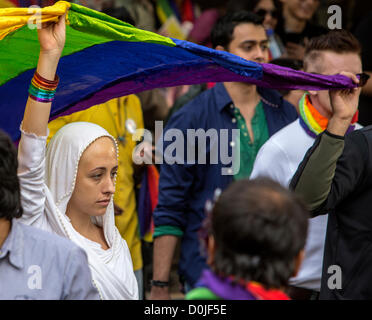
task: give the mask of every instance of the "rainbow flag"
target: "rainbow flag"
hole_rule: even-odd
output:
[[[0,8],[11,7],[28,7],[32,5],[36,5],[42,7],[49,6],[47,5],[52,5],[57,1],[51,0],[0,0]]]
[[[261,86],[280,89],[309,89],[316,90],[336,88],[351,88],[355,86],[349,78],[340,75],[334,76],[324,76],[306,73],[268,64],[261,64],[245,60],[227,52],[215,50],[188,42],[170,38],[136,28],[131,25],[101,13],[73,3],[59,1],[55,5],[41,9],[41,22],[55,21],[67,11],[66,44],[57,71],[60,81],[52,107],[51,119],[76,112],[121,96],[156,88],[212,82],[243,81]],[[39,44],[37,38],[37,30],[30,28],[28,22],[36,14],[27,8],[0,8],[0,128],[8,132],[15,141],[20,137],[19,126],[22,119],[28,95],[28,88],[37,65],[39,50]]]

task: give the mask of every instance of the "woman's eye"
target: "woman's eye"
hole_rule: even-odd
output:
[[[101,178],[102,174],[96,174],[98,175],[93,175],[92,178],[97,180]]]

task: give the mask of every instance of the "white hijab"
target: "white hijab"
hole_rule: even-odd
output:
[[[104,129],[96,124],[85,122],[75,122],[63,126],[53,137],[47,146],[46,155],[45,182],[48,188],[46,192],[46,212],[53,231],[60,235],[68,238],[84,249],[87,253],[89,264],[92,274],[93,281],[99,292],[102,299],[138,299],[138,285],[134,275],[131,257],[127,244],[118,231],[115,225],[113,200],[112,198],[106,212],[103,216],[92,218],[95,224],[103,228],[105,238],[109,246],[109,250],[103,250],[100,245],[85,238],[75,230],[66,214],[66,208],[74,189],[79,161],[82,154],[89,145],[99,138],[106,136],[111,138],[114,142],[118,151],[115,139]]]

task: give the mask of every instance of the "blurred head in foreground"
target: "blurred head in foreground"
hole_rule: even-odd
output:
[[[218,275],[225,277],[231,277],[238,282],[257,282],[268,288],[282,288],[288,284],[289,278],[296,275],[302,261],[307,232],[309,215],[303,203],[291,192],[272,180],[260,178],[253,180],[242,179],[233,183],[219,196],[205,225],[208,234],[207,247],[208,257],[207,261],[212,270]]]

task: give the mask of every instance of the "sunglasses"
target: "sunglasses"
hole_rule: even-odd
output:
[[[274,18],[277,18],[278,16],[278,11],[277,9],[269,10],[264,9],[260,9],[254,12],[261,17],[265,17],[268,13],[269,14]]]

